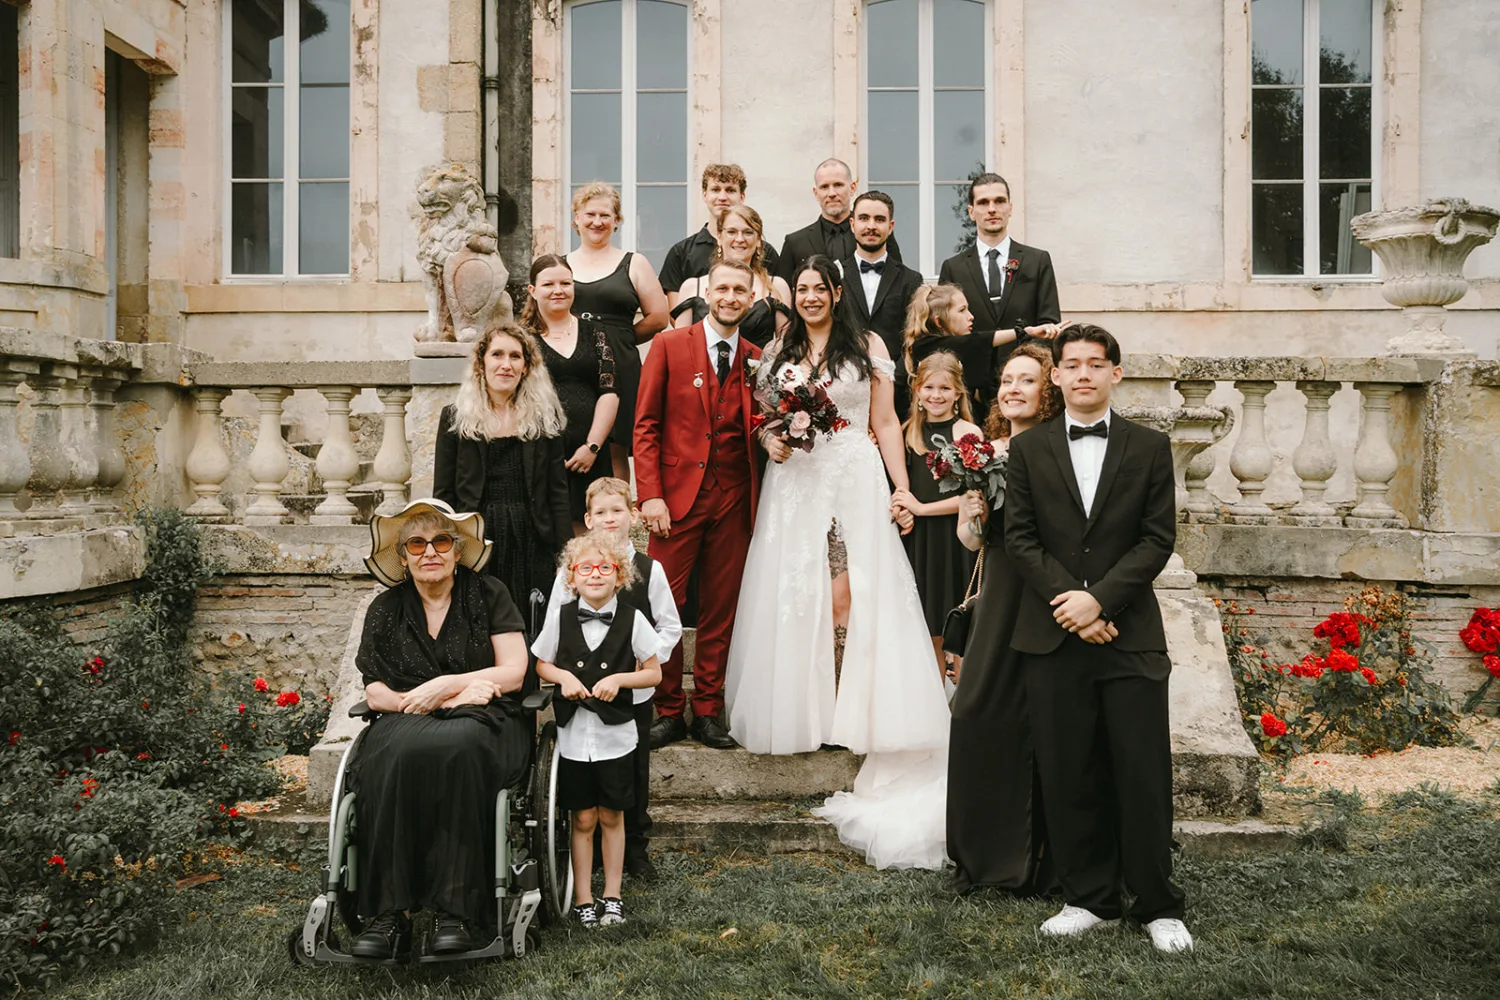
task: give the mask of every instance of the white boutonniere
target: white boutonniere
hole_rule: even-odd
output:
[[[745,360],[745,370],[752,376],[756,376],[761,366],[761,359],[747,356]]]

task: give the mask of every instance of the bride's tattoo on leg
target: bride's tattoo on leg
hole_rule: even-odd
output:
[[[834,625],[834,632],[835,645],[834,650],[835,685],[836,691],[841,678],[841,669],[848,629],[846,625]]]
[[[848,556],[841,529],[836,519],[830,526],[827,537],[830,579],[835,579],[848,571]]]

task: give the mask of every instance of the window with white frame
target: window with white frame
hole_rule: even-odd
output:
[[[1352,238],[1349,220],[1372,208],[1378,155],[1378,93],[1373,81],[1379,50],[1378,20],[1374,16],[1372,0],[1251,0],[1251,80],[1252,274],[1258,276],[1371,275],[1371,252]]]
[[[351,0],[233,0],[225,5],[227,120],[226,152],[230,178],[226,210],[226,258],[230,275],[345,276],[349,268],[349,223],[351,27]]]
[[[0,257],[19,257],[19,83],[18,76],[19,50],[17,8],[7,4],[0,4]]]
[[[577,0],[566,7],[566,189],[570,194],[592,181],[605,181],[620,190],[623,214],[618,237],[621,246],[642,253],[659,269],[670,246],[687,235],[692,193],[689,186],[689,5],[675,0]],[[570,203],[563,205],[565,224],[571,221]]]
[[[897,233],[904,247],[910,246],[908,264],[929,275],[936,274],[942,261],[972,243],[973,231],[966,212],[969,178],[989,168],[992,144],[988,114],[991,46],[987,4],[982,0],[869,0],[863,5],[864,155],[862,190],[878,189],[891,195],[896,207]]]

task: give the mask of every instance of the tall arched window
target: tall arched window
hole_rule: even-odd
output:
[[[659,270],[668,247],[687,234],[690,207],[689,72],[688,4],[674,0],[576,0],[566,7],[565,43],[566,143],[565,169],[568,198],[563,209],[565,230],[571,232],[571,196],[580,186],[599,179],[614,185],[621,191],[623,217],[619,237],[622,246],[645,254]]]
[[[989,91],[991,51],[990,13],[985,0],[869,0],[863,6],[863,190],[879,189],[891,195],[896,205],[897,234],[907,252],[908,264],[929,275],[936,274],[942,261],[964,247],[973,237],[965,209],[968,180],[991,165],[993,147]]]

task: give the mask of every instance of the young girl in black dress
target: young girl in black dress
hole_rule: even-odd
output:
[[[904,426],[910,492],[898,490],[892,500],[917,516],[914,528],[903,540],[912,566],[939,669],[945,669],[941,633],[947,613],[962,601],[974,566],[974,556],[959,541],[955,534],[962,493],[943,493],[925,463],[938,437],[951,443],[967,434],[982,434],[972,420],[960,359],[947,351],[937,351],[920,360],[911,383],[912,399],[909,418]]]

